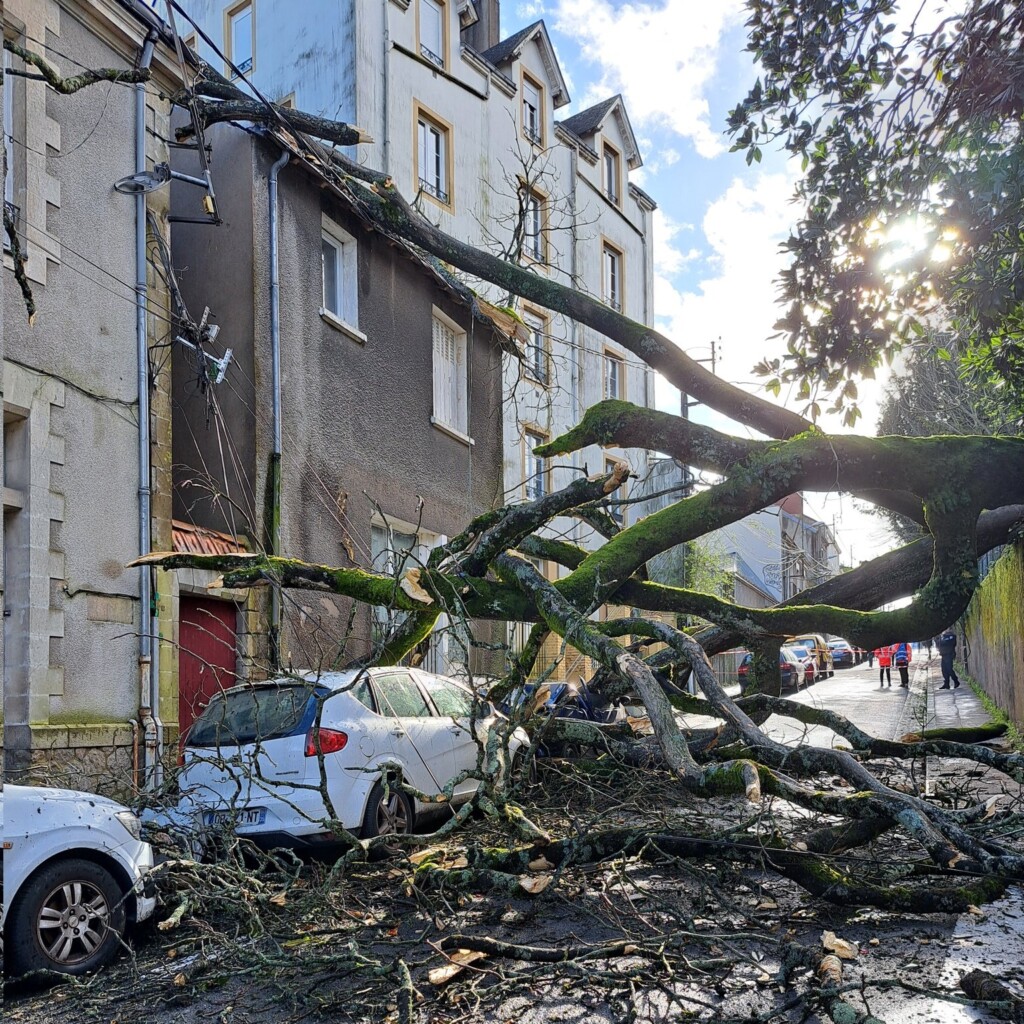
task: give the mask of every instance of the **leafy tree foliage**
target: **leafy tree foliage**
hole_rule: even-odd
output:
[[[927,21],[926,8],[896,0],[750,0],[749,45],[764,73],[728,118],[735,147],[758,161],[765,146],[779,143],[805,170],[796,192],[805,212],[784,247],[791,259],[780,284],[787,310],[776,326],[788,340],[788,356],[760,364],[763,373],[799,382],[805,400],[819,390],[830,392],[850,423],[858,418],[856,378],[869,377],[909,339],[924,334],[923,317],[948,314],[953,328],[967,340],[964,365],[987,379],[1018,410],[1024,407],[1024,165],[1024,6],[1001,0],[971,0],[957,13]]]

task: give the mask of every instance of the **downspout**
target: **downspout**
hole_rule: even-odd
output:
[[[390,0],[381,0],[382,8],[383,49],[382,60],[382,138],[382,170],[384,174],[389,174],[390,139],[389,134],[389,63],[390,59],[389,6]]]
[[[570,319],[570,397],[573,417],[577,423],[581,419],[584,411],[581,407],[583,354],[582,349],[582,330],[575,319]],[[570,195],[571,208],[570,229],[570,280],[575,289],[578,279],[578,167],[578,149],[574,145],[570,150],[572,188]],[[581,527],[581,520],[573,516],[572,523],[572,535],[575,542],[580,543]],[[574,471],[579,468],[581,457],[579,450],[574,449],[571,455],[571,464]]]
[[[272,555],[280,555],[281,515],[282,406],[281,397],[280,320],[280,293],[278,225],[278,173],[289,162],[290,154],[285,150],[270,169],[268,183],[269,205],[270,315],[270,329],[272,372],[272,403],[273,445],[271,455],[270,547]],[[275,586],[271,588],[270,654],[273,668],[279,668],[281,664],[281,601],[279,588]]]
[[[137,389],[139,412],[138,485],[139,502],[138,527],[140,556],[151,552],[151,475],[149,377],[149,359],[147,329],[148,295],[147,291],[146,212],[147,203],[145,192],[135,196]],[[140,714],[145,750],[144,760],[145,786],[154,789],[159,780],[161,724],[159,720],[159,682],[153,672],[153,624],[150,567],[141,566],[139,580],[140,634],[138,665]],[[135,83],[135,173],[146,172],[146,83]],[[139,61],[139,69],[149,68],[158,34],[151,28],[145,39]]]

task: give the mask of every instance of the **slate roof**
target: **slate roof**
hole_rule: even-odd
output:
[[[537,30],[538,26],[543,25],[542,21],[537,21],[483,52],[482,56],[490,62],[497,66],[512,58],[520,46]]]
[[[621,95],[616,95],[568,118],[561,121],[561,125],[580,138],[586,138],[596,133],[600,128],[602,123],[616,103],[621,100]]]

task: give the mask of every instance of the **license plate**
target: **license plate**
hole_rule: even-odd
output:
[[[225,825],[244,826],[261,825],[265,823],[266,817],[266,808],[250,808],[248,809],[208,811],[203,813],[203,823],[207,826],[221,826]]]

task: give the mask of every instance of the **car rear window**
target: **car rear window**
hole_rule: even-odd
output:
[[[314,692],[310,687],[299,684],[276,686],[261,686],[219,694],[213,698],[191,727],[184,744],[189,747],[214,747],[224,745],[236,745],[274,739],[304,731],[315,712]]]

